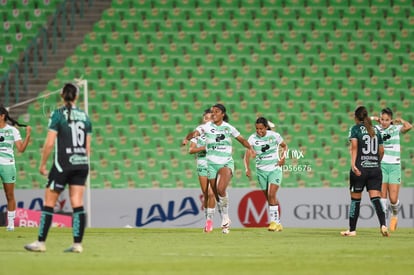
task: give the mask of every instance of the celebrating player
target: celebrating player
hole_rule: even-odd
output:
[[[283,227],[280,221],[279,206],[279,202],[276,195],[282,181],[282,166],[285,162],[285,153],[287,149],[287,145],[279,133],[271,131],[268,120],[263,117],[259,117],[256,121],[256,132],[249,137],[248,141],[256,153],[256,171],[259,184],[267,200],[270,219],[268,230],[271,231],[282,231]],[[250,162],[250,151],[246,150],[244,161],[246,172],[246,176],[251,177]],[[279,146],[281,149],[279,152]]]
[[[227,189],[234,172],[234,162],[232,156],[232,137],[239,141],[243,146],[252,151],[252,155],[254,156],[254,152],[247,140],[242,137],[237,129],[228,123],[228,117],[225,106],[221,104],[215,104],[212,108],[212,120],[214,121],[199,126],[192,132],[187,135],[183,143],[190,139],[204,134],[206,138],[206,155],[208,166],[208,178],[211,186],[216,196],[219,210],[222,215],[222,221],[221,226],[223,234],[228,234],[231,221],[228,214],[229,200]]]
[[[31,127],[21,124],[9,116],[9,113],[5,107],[0,106],[0,177],[3,183],[3,187],[7,201],[7,214],[8,220],[7,227],[7,231],[14,231],[14,225],[16,205],[14,190],[16,179],[16,170],[13,146],[15,145],[19,153],[20,152],[24,152],[27,147],[30,140],[31,132]],[[23,142],[19,130],[13,126],[26,127],[26,136]],[[12,126],[7,123],[7,120],[11,122]]]
[[[412,127],[410,123],[400,118],[393,119],[393,113],[390,108],[386,108],[381,111],[380,117],[372,117],[372,120],[379,122],[380,124],[375,126],[380,132],[382,136],[384,144],[384,156],[381,162],[381,167],[383,178],[381,197],[384,209],[387,215],[388,204],[387,196],[389,199],[392,212],[390,220],[390,231],[395,231],[397,226],[398,218],[398,214],[400,206],[400,202],[398,198],[401,181],[401,164],[400,156],[401,152],[400,147],[400,133],[404,134],[409,131]]]

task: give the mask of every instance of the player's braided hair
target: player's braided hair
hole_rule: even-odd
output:
[[[8,110],[3,106],[0,106],[0,115],[5,115],[5,121],[9,120],[13,126],[18,125],[16,126],[23,127],[27,127],[27,125],[19,123],[18,121],[10,117],[9,114]]]
[[[62,89],[61,94],[62,97],[65,103],[65,105],[68,110],[68,121],[70,124],[71,111],[72,107],[72,103],[76,98],[79,92],[79,87],[74,84],[70,83],[66,83]]]

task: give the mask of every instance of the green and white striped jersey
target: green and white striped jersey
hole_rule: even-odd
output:
[[[276,164],[280,159],[278,147],[283,141],[283,139],[279,133],[269,130],[267,130],[265,137],[261,137],[256,133],[252,134],[248,139],[249,144],[251,145],[256,153],[256,168],[263,171],[272,171],[276,169]]]
[[[384,148],[384,155],[381,163],[392,164],[400,164],[400,155],[401,151],[400,146],[400,132],[403,125],[390,125],[387,129],[383,129],[379,124],[375,126],[382,136]]]
[[[7,124],[6,125],[5,127],[0,129],[0,165],[8,165],[15,164],[14,153],[14,143],[22,139],[20,134],[18,130],[14,127]]]
[[[234,127],[228,123],[223,121],[221,125],[217,125],[212,122],[200,125],[196,129],[201,135],[205,135],[206,139],[206,143],[207,161],[210,164],[225,164],[232,161],[232,137],[235,138],[239,136],[240,132]]]
[[[206,151],[201,151],[196,154],[197,167],[207,167]],[[205,135],[202,135],[191,139],[190,142],[195,143],[197,148],[205,146],[206,142],[206,140]]]

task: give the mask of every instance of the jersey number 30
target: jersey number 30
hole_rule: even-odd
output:
[[[372,138],[368,135],[364,135],[362,138],[365,144],[366,145],[362,147],[362,153],[366,155],[371,154],[377,154],[378,150],[378,141],[377,136],[375,136]]]

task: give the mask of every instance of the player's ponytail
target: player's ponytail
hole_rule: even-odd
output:
[[[14,119],[9,116],[9,112],[7,110],[4,106],[0,106],[0,115],[5,115],[5,121],[9,120],[13,126],[17,126],[16,125],[20,127],[27,127],[27,125],[19,123],[18,121]]]
[[[359,106],[355,111],[355,117],[359,120],[357,121],[363,122],[364,125],[367,130],[370,137],[374,137],[375,135],[375,131],[371,120],[369,116],[368,117],[368,112],[365,106]]]
[[[62,97],[65,103],[65,105],[68,111],[68,122],[70,123],[71,112],[72,106],[72,102],[74,102],[79,92],[79,88],[74,84],[70,83],[66,83],[62,89],[61,94]]]

